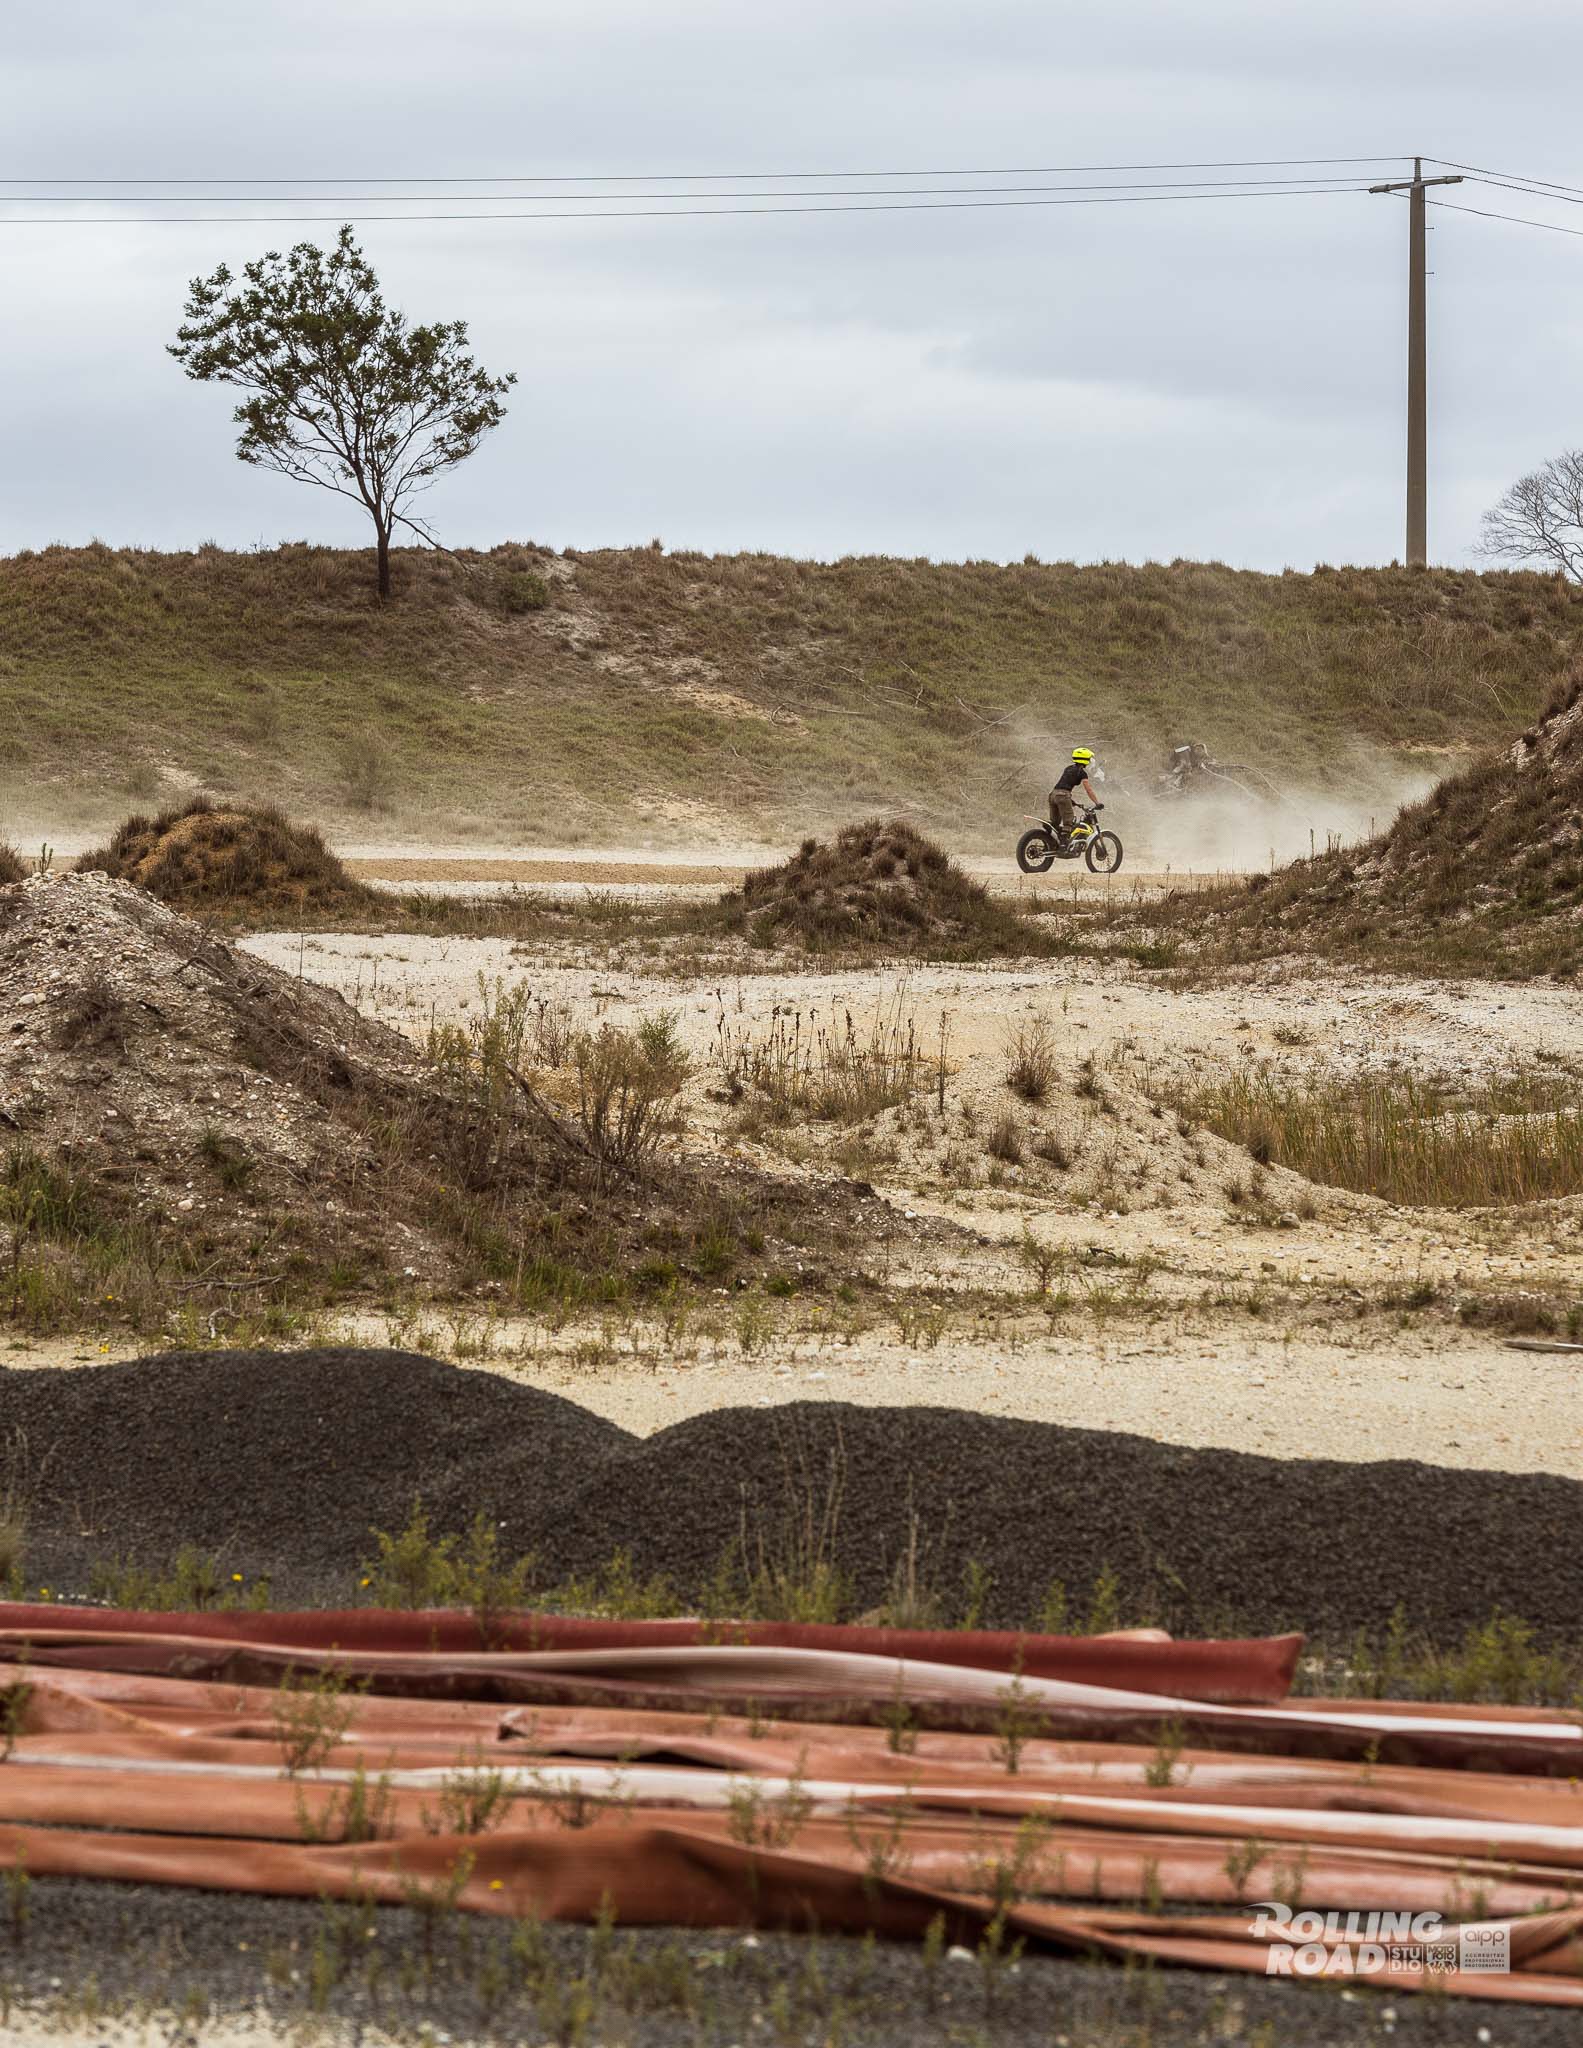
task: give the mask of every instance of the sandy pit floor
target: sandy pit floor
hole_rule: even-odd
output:
[[[954,1224],[951,1247],[898,1245],[869,1263],[893,1307],[846,1323],[788,1300],[749,1330],[727,1295],[707,1328],[667,1336],[626,1315],[548,1329],[475,1315],[427,1318],[422,1331],[365,1321],[364,1334],[534,1378],[641,1432],[721,1403],[811,1399],[942,1403],[1270,1453],[1366,1459],[1388,1456],[1583,1475],[1583,1362],[1572,1356],[1513,1351],[1497,1332],[1461,1326],[1458,1303],[1488,1293],[1583,1297],[1581,1217],[1566,1202],[1514,1217],[1400,1209],[1270,1172],[1260,1215],[1225,1192],[1250,1161],[1217,1139],[1183,1138],[1150,1101],[1157,1082],[1256,1061],[1351,1072],[1397,1063],[1415,1072],[1474,1077],[1540,1059],[1583,1069],[1583,1009],[1564,988],[1395,980],[1279,965],[1233,987],[1179,988],[1123,964],[1003,964],[852,971],[794,968],[708,983],[491,940],[270,932],[241,943],[278,967],[336,988],[363,1010],[419,1038],[434,1023],[476,1017],[483,988],[526,986],[535,1002],[576,1029],[669,1011],[695,1063],[678,1142],[701,1153],[729,1152],[783,1173],[865,1179],[898,1211]],[[910,1032],[930,1076],[944,1042],[944,1113],[931,1107],[934,1085],[853,1135],[825,1125],[786,1133],[746,1128],[726,1080],[733,1056],[783,1030],[840,1033],[846,1021]],[[1003,1083],[1008,1036],[1037,1018],[1049,1025],[1065,1075],[1060,1103],[1024,1114]],[[985,1166],[984,1131],[1010,1104],[1032,1136],[1059,1137],[1070,1165]],[[1030,1239],[1052,1260],[1059,1314],[1039,1295],[1027,1257]],[[79,1343],[9,1354],[16,1365],[106,1355]],[[1085,1071],[1101,1083],[1087,1102],[1069,1084]]]

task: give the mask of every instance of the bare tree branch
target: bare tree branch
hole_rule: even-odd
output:
[[[1514,483],[1483,519],[1479,552],[1492,557],[1518,561],[1546,561],[1572,580],[1583,583],[1583,448],[1566,452]]]

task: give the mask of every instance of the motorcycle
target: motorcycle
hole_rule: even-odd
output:
[[[1017,864],[1025,874],[1046,873],[1057,859],[1070,860],[1082,857],[1091,873],[1112,875],[1119,871],[1123,858],[1123,844],[1114,832],[1101,829],[1098,824],[1098,812],[1103,805],[1084,806],[1070,833],[1063,837],[1044,821],[1022,835],[1016,849]]]

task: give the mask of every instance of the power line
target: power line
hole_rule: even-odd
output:
[[[1571,197],[1560,191],[1553,191],[1533,185],[1489,177],[1474,175],[1468,180],[1497,190],[1508,191],[1541,198],[1551,203],[1583,206],[1583,197]]]
[[[774,215],[811,215],[1175,203],[1294,197],[1338,197],[1367,191],[1363,184],[1316,190],[1305,188],[1279,191],[1220,191],[1124,194],[1105,197],[977,199],[878,202],[853,205],[745,205],[635,209],[604,209],[583,212],[547,211],[469,213],[353,214],[353,221],[388,223],[438,223],[508,221],[645,219]],[[226,216],[122,215],[103,216],[0,216],[0,227],[106,225],[226,225]],[[344,211],[326,215],[232,215],[233,224],[342,224],[348,220]]]
[[[1567,227],[1562,225],[1449,202],[1429,201],[1428,204],[1447,210],[1452,210],[1485,218],[1525,225],[1565,235],[1583,238],[1583,229]]]
[[[1435,163],[1461,170],[1484,179],[1508,180],[1514,183],[1539,188],[1548,188],[1559,192],[1583,194],[1583,186],[1564,184],[1518,174],[1503,172],[1442,159],[1426,159]]]
[[[677,200],[706,197],[712,200],[750,201],[755,199],[885,197],[1038,193],[1183,192],[1213,196],[1219,192],[1278,187],[1285,191],[1355,187],[1355,179],[1330,177],[1215,180],[1133,181],[1095,185],[958,185],[894,188],[866,186],[698,194],[660,191],[621,194],[622,199]],[[288,195],[293,202],[345,204],[433,201],[442,196],[433,192],[385,193],[307,192]],[[502,202],[552,196],[567,202],[593,204],[617,195],[604,193],[543,195],[533,192],[504,194],[473,192],[443,195],[449,202],[468,201]],[[93,196],[31,193],[13,203],[77,206],[95,202]],[[266,203],[256,194],[229,193],[200,196],[196,202],[206,205],[251,206]],[[196,203],[192,198],[142,193],[102,202],[120,205]],[[0,204],[7,203],[7,196],[0,192]]]
[[[1304,166],[1359,165],[1403,162],[1403,152],[1390,155],[1259,160],[1208,160],[1138,164],[1095,164],[946,169],[691,173],[595,174],[442,174],[433,176],[279,177],[0,178],[0,185],[49,186],[201,185],[207,184],[284,186],[307,183],[536,184],[586,183],[590,184],[768,182],[797,177],[823,180],[864,177],[911,178],[930,176],[979,177],[1076,175],[1170,170],[1295,168]]]

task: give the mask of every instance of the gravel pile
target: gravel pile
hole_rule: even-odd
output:
[[[1125,1622],[1153,1619],[1191,1633],[1300,1630],[1333,1641],[1386,1624],[1400,1601],[1412,1627],[1448,1644],[1498,1608],[1519,1614],[1553,1637],[1574,1642],[1583,1626],[1583,1484],[1549,1475],[1453,1470],[1407,1461],[1364,1463],[1284,1460],[942,1408],[799,1403],[775,1409],[727,1409],[690,1419],[612,1456],[531,1535],[543,1563],[559,1571],[586,1570],[620,1538],[641,1561],[695,1591],[745,1525],[754,1564],[761,1534],[771,1562],[834,1513],[838,1559],[862,1608],[884,1600],[916,1524],[921,1576],[941,1588],[953,1619],[970,1562],[990,1574],[985,1622],[1013,1627],[1036,1618],[1055,1580],[1082,1617],[1101,1573],[1116,1576]]]
[[[11,1443],[30,1503],[27,1580],[81,1586],[91,1560],[112,1555],[163,1565],[185,1541],[220,1552],[228,1569],[270,1574],[279,1600],[346,1599],[374,1528],[399,1529],[420,1495],[437,1531],[464,1531],[480,1509],[498,1524],[507,1554],[534,1552],[541,1586],[596,1574],[624,1547],[640,1576],[665,1575],[682,1601],[696,1600],[735,1545],[748,1572],[825,1549],[850,1581],[856,1611],[880,1605],[915,1538],[919,1580],[939,1593],[941,1621],[961,1619],[969,1564],[988,1575],[985,1624],[1028,1625],[1059,1580],[1076,1618],[1086,1617],[1102,1574],[1115,1577],[1122,1621],[1153,1619],[1195,1633],[1302,1630],[1333,1643],[1386,1624],[1400,1602],[1413,1628],[1448,1646],[1498,1608],[1521,1615],[1551,1641],[1575,1643],[1583,1626],[1583,1484],[1551,1476],[1450,1470],[1409,1462],[1286,1461],[940,1408],[865,1408],[832,1403],[715,1411],[641,1441],[555,1395],[391,1350],[176,1354],[108,1368],[0,1374],[0,1440]]]
[[[234,1351],[172,1354],[74,1371],[16,1371],[0,1376],[0,1431],[14,1484],[28,1502],[27,1579],[60,1590],[84,1586],[92,1563],[111,1559],[160,1567],[186,1543],[219,1554],[228,1569],[268,1576],[282,1601],[347,1600],[355,1589],[357,1565],[372,1554],[371,1530],[401,1530],[417,1497],[437,1507],[437,1524],[464,1528],[490,1499],[474,1488],[474,1475],[509,1464],[511,1497],[520,1514],[550,1523],[557,1500],[630,1439],[616,1426],[557,1396],[397,1350],[322,1349],[298,1352]]]

